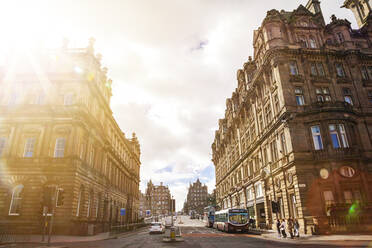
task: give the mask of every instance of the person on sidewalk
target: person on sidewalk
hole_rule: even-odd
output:
[[[290,218],[288,218],[287,223],[287,230],[290,235],[291,240],[292,239],[294,238],[293,231],[293,226],[294,228],[293,224],[293,220]]]
[[[279,239],[281,236],[281,232],[280,228],[281,224],[279,219],[277,219],[276,225]]]
[[[283,238],[286,238],[287,236],[285,229],[286,231],[286,224],[285,219],[282,219],[281,225],[280,226],[280,230]]]
[[[294,233],[295,237],[300,237],[299,232],[300,227],[299,223],[297,219],[294,219]]]

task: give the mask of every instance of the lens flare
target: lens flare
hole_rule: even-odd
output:
[[[82,74],[83,73],[83,69],[77,66],[75,66],[74,69],[75,72],[79,74]]]

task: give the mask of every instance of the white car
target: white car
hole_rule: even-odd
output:
[[[164,233],[164,229],[163,225],[159,222],[152,222],[150,228],[149,227],[149,232],[150,234],[157,233]]]

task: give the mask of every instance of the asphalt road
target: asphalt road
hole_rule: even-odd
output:
[[[150,235],[148,232],[148,228],[143,228],[131,233],[123,234],[116,239],[112,239],[99,241],[89,242],[67,243],[53,244],[53,246],[58,247],[85,248],[98,248],[102,247],[113,248],[158,248],[177,247],[184,248],[188,247],[193,248],[230,248],[257,247],[261,248],[282,247],[299,247],[303,248],[312,247],[354,247],[354,244],[349,245],[345,243],[323,243],[311,244],[291,242],[289,243],[278,241],[267,240],[255,235],[245,234],[228,234],[210,228],[204,227],[202,221],[196,220],[191,220],[187,217],[183,217],[180,225],[180,219],[177,219],[175,223],[180,226],[184,241],[175,243],[163,243],[163,235],[159,234],[154,234]],[[20,244],[11,247],[33,248],[40,247],[40,245],[32,244]]]

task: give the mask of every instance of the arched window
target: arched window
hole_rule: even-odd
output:
[[[22,193],[24,186],[22,185],[18,185],[13,189],[12,196],[9,211],[9,215],[19,215],[20,213],[21,204],[22,198]]]
[[[309,39],[310,47],[311,48],[317,48],[317,44],[315,38],[311,36]]]

